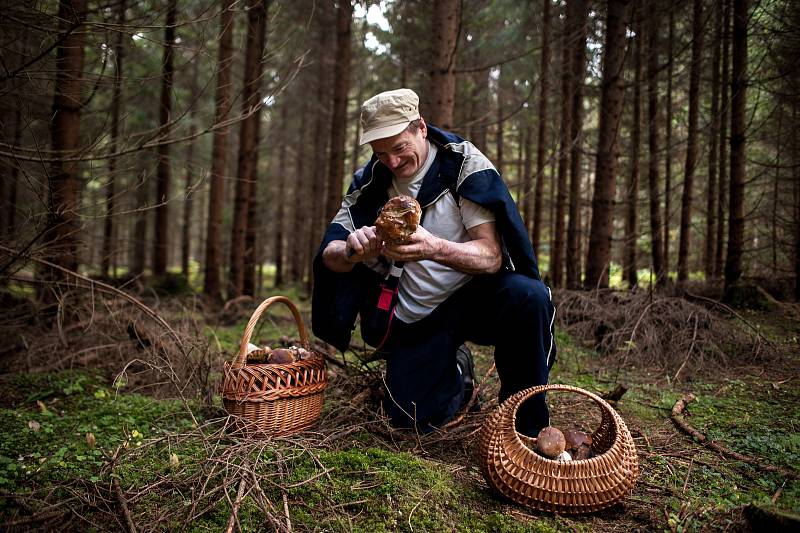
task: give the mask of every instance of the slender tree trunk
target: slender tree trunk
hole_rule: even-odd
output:
[[[436,29],[432,36],[430,79],[430,121],[437,126],[449,130],[453,125],[453,114],[455,94],[455,74],[454,70],[460,20],[460,0],[439,0],[434,2],[432,27]]]
[[[294,181],[294,195],[293,227],[297,232],[296,236],[299,243],[307,242],[308,236],[308,230],[304,224],[304,219],[311,203],[302,185],[314,177],[307,176],[305,169],[305,155],[302,150],[296,150],[296,174],[300,179]],[[289,246],[292,251],[291,262],[291,281],[302,284],[305,268],[306,252],[310,246]],[[305,100],[301,105],[299,130],[297,146],[305,146],[307,134],[308,107]],[[313,167],[309,173],[314,174]]]
[[[678,283],[683,284],[688,280],[689,272],[689,256],[691,245],[691,226],[694,178],[697,162],[698,140],[698,121],[700,90],[700,74],[702,66],[703,38],[703,20],[702,0],[694,0],[693,5],[692,59],[690,73],[688,135],[681,212],[680,238],[678,262]]]
[[[328,187],[327,202],[325,211],[328,219],[332,219],[338,211],[341,201],[343,190],[343,184],[345,145],[347,118],[347,97],[350,81],[350,66],[352,50],[351,38],[352,8],[350,0],[340,0],[336,12],[337,41],[336,46],[336,60],[334,66],[334,76],[333,111],[330,134],[330,153],[328,171]]]
[[[536,208],[535,203],[536,186],[533,174],[533,128],[527,120],[525,126],[524,147],[524,163],[523,170],[521,174],[525,186],[523,196],[525,200],[524,208],[526,228],[531,236],[533,229],[533,220],[535,216],[533,212]],[[535,252],[538,249],[534,248]]]
[[[147,203],[150,194],[149,187],[150,182],[143,172],[137,182],[135,199],[137,209],[135,221],[132,228],[131,241],[133,245],[132,253],[133,257],[129,260],[131,267],[131,274],[134,276],[141,276],[144,272],[146,263],[147,247],[147,232],[148,222],[147,222],[149,210]]]
[[[663,261],[665,273],[665,282],[667,281],[670,267],[670,250],[671,238],[670,234],[672,211],[672,191],[673,187],[672,180],[673,144],[672,138],[673,112],[674,47],[675,35],[675,4],[668,4],[669,14],[669,30],[667,54],[667,94],[664,106],[666,110],[665,133],[665,186],[663,214]]]
[[[156,215],[153,255],[153,276],[165,274],[168,262],[169,240],[169,218],[168,201],[171,177],[170,145],[165,143],[158,146],[158,157],[155,217]],[[165,31],[161,95],[159,113],[160,137],[165,141],[169,135],[171,128],[172,91],[174,72],[173,60],[176,28],[177,6],[177,0],[169,0]]]
[[[504,173],[505,160],[504,162],[504,121],[503,113],[504,109],[504,97],[506,89],[504,81],[504,74],[502,66],[499,66],[496,100],[496,118],[497,122],[496,127],[496,135],[495,139],[496,153],[493,161],[498,172],[502,176]]]
[[[60,34],[64,36],[56,52],[56,75],[52,113],[52,149],[66,158],[74,155],[80,144],[80,128],[82,104],[82,82],[84,59],[85,30],[83,26],[87,16],[86,0],[60,0],[58,14]],[[44,239],[48,246],[47,259],[57,265],[75,271],[78,266],[77,243],[78,226],[77,222],[79,162],[54,159],[48,178],[49,192],[49,206],[48,229]],[[60,271],[52,270],[47,274],[50,279],[58,280],[66,277]]]
[[[741,263],[743,254],[745,217],[744,206],[744,190],[746,175],[745,160],[747,61],[747,36],[748,0],[733,0],[732,70],[731,99],[730,185],[728,247],[725,268],[725,289],[730,288],[742,275]]]
[[[285,198],[287,177],[287,149],[288,141],[281,133],[288,121],[288,113],[289,107],[288,102],[284,101],[280,103],[280,120],[277,126],[273,125],[276,139],[279,143],[278,168],[276,175],[278,182],[277,204],[276,232],[274,244],[275,272],[274,287],[281,287],[284,283],[284,273],[285,269],[284,262],[285,257],[284,236],[286,232],[286,202]]]
[[[715,4],[715,34],[712,57],[710,137],[709,141],[708,184],[706,208],[706,238],[704,256],[704,269],[706,281],[714,277],[714,259],[717,245],[721,245],[716,242],[716,205],[718,196],[717,189],[717,179],[719,144],[720,121],[719,88],[719,74],[721,57],[720,48],[722,44],[723,12],[721,4]]]
[[[580,288],[581,282],[581,255],[580,251],[581,241],[581,178],[583,127],[583,88],[586,71],[586,50],[588,6],[584,0],[576,0],[573,13],[575,17],[575,37],[572,42],[572,80],[573,88],[572,93],[573,101],[572,105],[570,171],[569,216],[569,222],[567,230],[567,256],[566,260],[567,280],[567,287],[574,289]]]
[[[777,129],[775,140],[776,156],[773,181],[773,189],[771,227],[772,233],[771,237],[772,259],[772,272],[774,276],[778,276],[777,254],[778,232],[778,223],[779,191],[780,173],[781,167],[783,123],[783,108],[779,105],[777,111],[778,118]]]
[[[634,3],[634,22],[635,36],[633,42],[635,48],[634,57],[634,78],[633,113],[631,160],[629,179],[626,189],[626,206],[625,233],[623,257],[623,277],[628,283],[631,288],[638,286],[637,246],[638,232],[637,228],[638,198],[640,175],[640,161],[642,122],[641,116],[642,52],[643,43],[642,34],[643,17],[641,7]]]
[[[218,300],[222,298],[220,280],[222,252],[221,246],[222,209],[224,204],[225,176],[227,169],[227,141],[229,130],[226,126],[214,132],[212,148],[212,164],[210,178],[206,248],[204,294],[213,299]],[[216,99],[215,124],[220,124],[227,119],[230,109],[231,75],[230,70],[232,62],[232,43],[234,24],[233,10],[234,0],[221,0],[221,4]]]
[[[730,72],[729,73],[730,51],[731,14],[731,0],[723,0],[723,24],[721,90],[720,130],[719,143],[719,163],[718,182],[719,186],[717,208],[717,245],[714,271],[717,278],[722,277],[724,267],[723,259],[725,247],[725,209],[727,204],[728,176],[727,169],[728,162],[727,149],[729,141],[728,134],[728,120],[730,113],[729,84]]]
[[[623,72],[626,40],[625,35],[628,0],[607,0],[607,19],[603,63],[603,74],[598,131],[598,146],[589,242],[586,267],[585,287],[590,289],[598,286],[607,287],[609,280],[608,268],[611,256],[614,199],[619,152],[618,147],[619,129],[624,99]]]
[[[567,194],[567,174],[568,170],[571,140],[572,123],[573,85],[571,81],[572,71],[572,53],[571,40],[576,34],[574,28],[575,14],[575,0],[566,0],[566,12],[562,42],[561,130],[558,166],[558,183],[555,212],[555,233],[552,238],[551,265],[550,275],[553,286],[558,287],[562,286],[562,277],[564,269],[565,235],[565,226],[564,222]]]
[[[247,25],[246,46],[243,76],[241,114],[244,118],[240,122],[239,146],[231,238],[228,283],[231,296],[254,293],[255,278],[254,257],[254,242],[247,246],[247,234],[251,233],[251,239],[255,238],[255,227],[250,228],[251,204],[255,207],[257,203],[257,192],[256,188],[261,111],[261,90],[263,71],[262,59],[266,40],[267,10],[266,0],[249,0],[247,7]]]
[[[16,218],[18,195],[18,186],[19,164],[13,161],[7,166],[8,172],[8,190],[6,194],[6,203],[4,207],[7,216],[6,223],[4,230],[8,239],[15,239],[16,227]],[[22,123],[22,118],[20,110],[18,106],[14,111],[13,146],[17,147],[21,145]],[[0,214],[1,219],[3,214]]]
[[[652,257],[652,266],[657,286],[662,286],[666,284],[662,243],[662,229],[660,217],[659,186],[659,173],[658,169],[659,161],[658,98],[658,22],[655,17],[649,16],[647,20],[648,64],[648,108],[649,144],[648,182],[650,210],[651,247]]]
[[[110,153],[117,153],[120,116],[120,110],[122,103],[122,83],[124,52],[123,39],[124,34],[122,30],[125,24],[126,0],[120,0],[117,22],[120,29],[116,32],[114,49],[115,67],[111,109]],[[111,258],[114,253],[114,210],[116,170],[117,157],[111,157],[108,162],[108,179],[106,187],[106,215],[104,219],[103,245],[101,255],[101,272],[102,276],[108,276]]]
[[[193,188],[194,176],[193,172],[194,164],[194,151],[195,143],[194,136],[197,130],[197,102],[194,102],[190,109],[190,134],[192,138],[187,147],[185,173],[185,194],[183,218],[181,245],[181,268],[184,275],[188,279],[190,274],[189,269],[189,264],[191,256],[191,230],[194,193]],[[198,90],[199,68],[199,61],[195,61],[193,67],[191,85],[192,91],[196,94]]]
[[[329,60],[329,50],[335,47],[335,34],[328,29],[335,24],[335,14],[332,4],[322,2],[317,19],[317,55],[319,59],[315,73],[316,85],[309,83],[309,92],[315,87],[317,96],[311,98],[312,109],[308,109],[309,102],[302,102],[300,114],[302,120],[307,120],[306,114],[311,113],[314,117],[312,141],[320,161],[328,161],[328,148],[330,143],[332,98],[330,88],[333,75],[333,66]],[[310,251],[316,249],[331,218],[327,216],[326,208],[327,190],[327,172],[311,172],[304,183],[311,183],[311,197],[304,195],[297,200],[310,210],[310,222],[309,227],[298,228],[297,234],[293,235],[295,242],[306,243],[298,248]],[[305,264],[298,274],[295,261],[305,261],[293,249],[290,261],[290,281],[297,281],[302,277]],[[303,168],[303,161],[299,156],[296,160],[299,168]],[[305,139],[305,130],[301,135],[301,139]]]
[[[538,250],[541,241],[542,221],[542,205],[543,187],[545,176],[544,172],[546,153],[546,147],[548,143],[548,115],[547,111],[550,86],[550,62],[551,0],[542,0],[542,43],[540,69],[541,86],[540,87],[539,114],[536,168],[536,179],[533,212],[533,224],[532,241],[534,250]]]
[[[251,114],[247,120],[253,123],[253,129],[252,133],[254,146],[248,153],[250,158],[249,179],[250,185],[247,215],[247,229],[245,235],[243,292],[249,295],[257,295],[256,272],[256,264],[261,272],[263,260],[258,237],[261,233],[259,229],[258,176],[259,147],[261,138],[262,92],[264,69],[263,61],[267,39],[268,9],[269,0],[253,0],[252,6],[248,11],[248,28],[253,28],[257,60],[252,64],[256,70],[252,78],[252,82],[246,85],[251,87],[252,93],[245,92],[245,98],[250,98],[251,104],[247,110]]]

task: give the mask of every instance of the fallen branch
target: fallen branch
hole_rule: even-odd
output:
[[[719,443],[710,440],[704,435],[695,429],[684,419],[683,412],[689,404],[696,399],[695,395],[690,393],[684,396],[676,402],[672,410],[671,419],[679,429],[700,443],[722,454],[742,462],[752,465],[759,469],[784,475],[790,477],[797,477],[799,472],[772,465],[764,464],[764,460],[736,452]]]
[[[125,519],[125,522],[128,533],[136,533],[137,529],[134,522],[125,497],[120,485],[118,478],[112,476],[112,483],[114,490],[116,496]]]
[[[247,460],[243,465],[241,477],[235,501],[233,503],[231,514],[227,526],[226,533],[232,533],[234,526],[238,524],[238,511],[243,499],[246,482],[246,476],[248,465]],[[240,531],[242,527],[239,525]]]

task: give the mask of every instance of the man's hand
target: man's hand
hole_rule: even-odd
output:
[[[435,236],[420,225],[415,232],[411,235],[408,243],[401,245],[383,245],[382,253],[390,259],[404,262],[425,260],[426,259],[434,259],[437,255],[443,244],[443,239]]]
[[[448,266],[456,270],[469,274],[490,274],[498,271],[502,262],[500,239],[494,222],[488,222],[466,230],[471,240],[461,243],[452,242],[435,236],[421,226],[413,233],[408,244],[404,245],[388,246],[384,245],[382,253],[387,257],[396,261],[409,261],[432,260]]]
[[[378,238],[374,226],[365,226],[350,234],[346,241],[338,240],[330,242],[323,252],[323,262],[330,269],[336,272],[349,272],[356,263],[379,256],[381,252],[382,241]]]

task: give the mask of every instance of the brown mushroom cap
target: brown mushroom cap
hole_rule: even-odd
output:
[[[269,358],[268,363],[273,364],[286,364],[295,362],[295,357],[289,349],[280,348],[272,350]]]
[[[388,245],[407,244],[409,239],[416,230],[421,217],[421,208],[419,204],[414,198],[404,195],[400,195],[390,199],[383,207],[375,223],[378,234]]]
[[[566,442],[566,449],[571,450],[575,449],[584,444],[590,447],[592,440],[591,435],[579,430],[569,429],[563,432]]]
[[[559,429],[549,426],[542,429],[538,435],[537,440],[537,451],[543,455],[550,458],[554,458],[561,454],[565,449],[566,443],[564,435]]]

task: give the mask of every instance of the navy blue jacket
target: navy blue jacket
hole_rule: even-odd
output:
[[[439,147],[435,160],[423,180],[417,199],[423,209],[448,191],[457,197],[462,196],[493,211],[503,250],[503,270],[514,271],[537,280],[541,280],[534,252],[525,227],[513,199],[499,174],[482,154],[469,143],[453,134],[428,125],[428,139]],[[348,348],[358,313],[371,289],[381,281],[380,276],[362,264],[357,264],[352,271],[345,273],[333,272],[324,265],[321,254],[329,243],[335,240],[346,240],[351,230],[339,223],[331,223],[327,229],[313,263],[314,281],[312,300],[312,330],[317,337],[343,351]],[[348,196],[358,191],[357,199],[348,209],[354,228],[373,225],[380,209],[388,199],[388,191],[392,178],[390,170],[373,156],[362,172],[357,173],[348,190]]]

